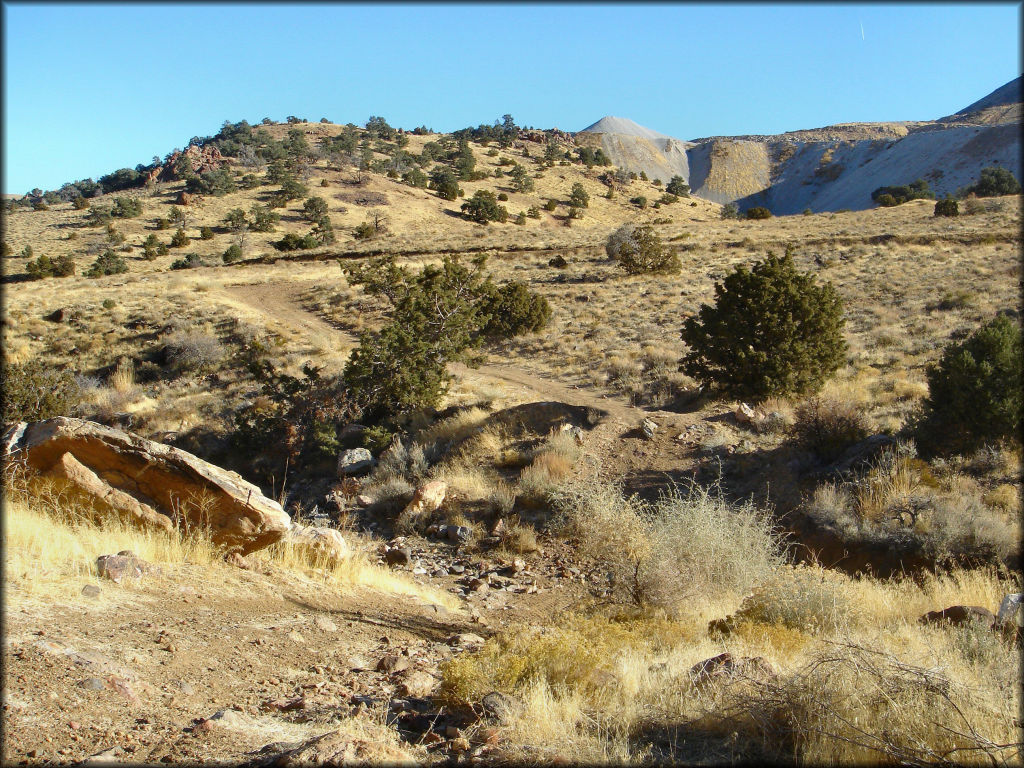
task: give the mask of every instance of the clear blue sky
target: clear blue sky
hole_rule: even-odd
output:
[[[520,125],[576,131],[611,113],[677,138],[781,132],[841,122],[930,119],[953,113],[1020,75],[1020,4],[712,4],[255,4],[59,4],[4,2],[4,103],[3,192],[22,193],[149,162],[196,137],[215,134],[224,120],[297,117],[363,124],[370,115],[383,115],[393,126],[449,131],[512,114]]]

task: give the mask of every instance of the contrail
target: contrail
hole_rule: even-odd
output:
[[[860,25],[861,32],[862,38],[862,40],[865,40],[865,37],[863,23],[861,20]]]

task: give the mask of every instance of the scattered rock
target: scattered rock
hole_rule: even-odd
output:
[[[266,710],[273,711],[285,712],[303,709],[306,707],[306,700],[304,696],[290,698],[280,698],[263,702],[262,708]]]
[[[350,475],[363,474],[372,468],[376,462],[369,450],[365,448],[359,447],[360,448],[347,449],[340,454],[337,461],[337,474],[341,477]]]
[[[291,746],[283,751],[267,750],[271,753],[252,764],[256,768],[267,768],[274,766],[380,764],[395,765],[413,765],[417,762],[411,753],[391,744],[354,737],[341,731],[334,731],[308,740],[296,746]]]
[[[446,643],[450,646],[457,646],[465,648],[479,648],[486,642],[484,638],[473,633],[458,633],[447,638]]]
[[[101,593],[101,589],[97,585],[91,584],[87,584],[82,588],[81,593],[83,596],[94,599],[99,597]]]
[[[447,539],[454,543],[465,543],[472,537],[472,531],[468,526],[449,525],[444,527],[444,534]]]
[[[413,498],[402,513],[415,518],[436,511],[444,501],[448,487],[446,482],[439,480],[435,480],[420,486],[416,491]]]
[[[584,438],[583,433],[580,427],[567,423],[561,425],[560,430],[559,428],[560,433],[569,433],[573,438],[577,445],[583,446],[584,442]]]
[[[692,667],[689,672],[691,678],[695,684],[702,684],[718,678],[740,674],[750,677],[763,679],[776,677],[776,673],[768,662],[761,657],[743,657],[736,659],[730,653],[726,652],[702,661]]]
[[[397,654],[388,654],[381,658],[376,665],[376,671],[387,673],[396,673],[408,669],[411,665],[411,660],[408,656]]]
[[[406,670],[402,676],[402,680],[399,686],[399,691],[402,695],[423,698],[430,696],[439,683],[438,678],[422,670]]]
[[[139,578],[148,573],[159,573],[160,569],[132,555],[104,555],[97,558],[96,563],[98,575],[110,579],[116,583],[121,583],[124,578]]]
[[[328,617],[319,615],[314,618],[314,624],[320,629],[327,632],[336,632],[338,628],[337,624]]]
[[[280,505],[264,496],[259,489],[233,472],[226,471],[183,450],[148,440],[132,433],[80,419],[60,417],[12,427],[4,436],[6,452],[42,474],[52,473],[74,492],[89,496],[100,509],[107,509],[134,524],[168,530],[176,523],[183,527],[208,528],[215,545],[240,551],[244,555],[280,540],[292,523]]]
[[[306,552],[314,557],[324,558],[333,563],[340,562],[349,556],[351,552],[350,548],[341,533],[336,529],[320,527],[307,527],[294,522],[285,537],[285,541],[290,544],[296,549]]]
[[[649,418],[642,419],[640,426],[640,430],[644,437],[649,440],[653,438],[657,430],[658,426],[656,422]]]
[[[751,406],[745,403],[741,402],[737,407],[733,414],[737,422],[741,424],[748,424],[754,421],[758,414]]]

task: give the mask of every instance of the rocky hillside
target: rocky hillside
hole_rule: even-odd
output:
[[[622,118],[606,117],[582,131],[598,135],[601,148],[618,166],[665,181],[678,174],[688,181],[694,195],[719,203],[736,202],[742,210],[757,205],[769,207],[775,214],[791,214],[810,209],[814,212],[872,208],[871,192],[879,187],[926,179],[938,196],[953,192],[977,179],[982,168],[995,165],[1017,170],[1020,166],[1021,78],[1016,79],[959,112],[933,121],[915,121],[843,124],[782,134],[710,137],[680,142]]]

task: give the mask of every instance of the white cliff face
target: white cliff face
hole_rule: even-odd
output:
[[[881,186],[908,184],[923,177],[939,198],[977,180],[982,169],[993,165],[1007,168],[1020,176],[1021,161],[1020,116],[1021,78],[1017,78],[957,114],[929,122],[851,124],[770,136],[714,137],[692,142],[675,139],[621,117],[607,116],[580,132],[600,135],[601,147],[616,166],[666,183],[674,176],[681,176],[690,186],[692,195],[720,203],[736,202],[742,209],[762,204],[778,215],[812,211],[860,210],[875,207],[870,194]]]

